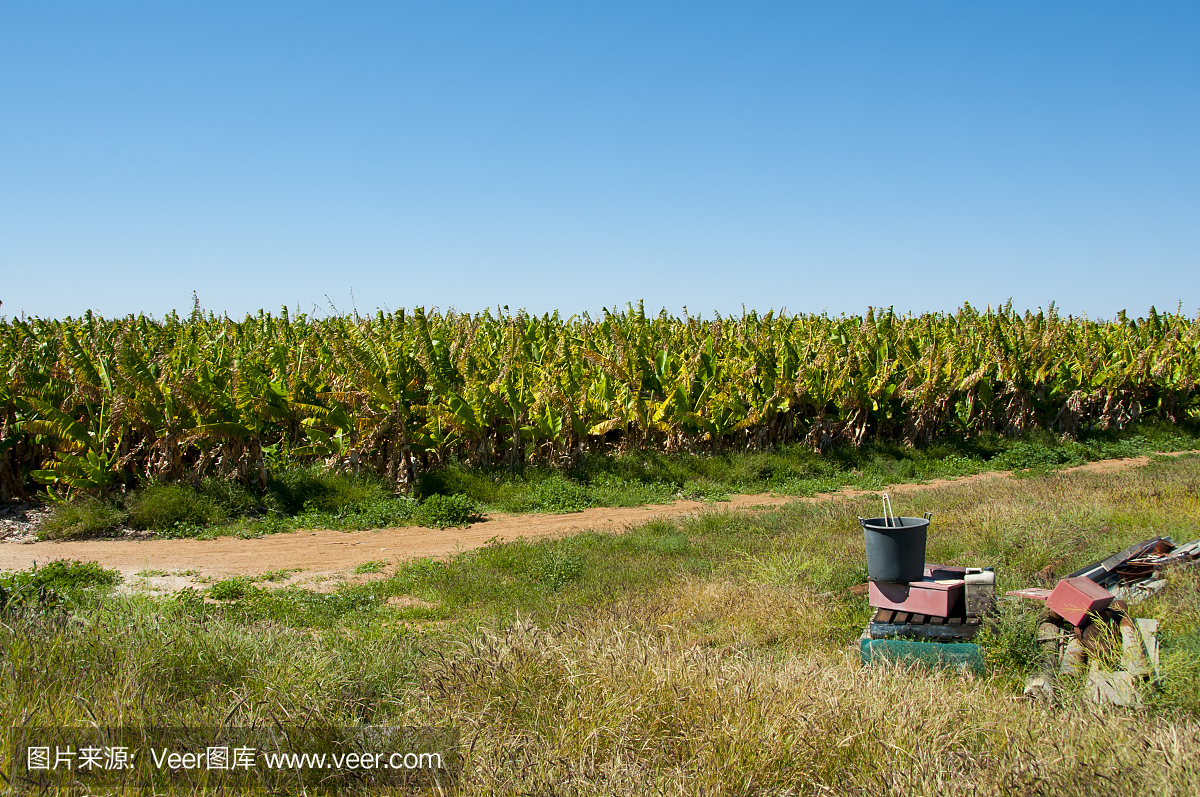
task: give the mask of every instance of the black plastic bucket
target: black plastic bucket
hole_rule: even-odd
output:
[[[928,518],[905,517],[881,518],[859,518],[864,530],[869,578],[874,581],[908,583],[922,580],[924,573],[927,531],[930,522]]]

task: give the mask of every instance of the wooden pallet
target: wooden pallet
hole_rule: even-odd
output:
[[[929,641],[970,639],[976,634],[980,626],[978,617],[935,617],[883,609],[877,609],[868,626],[869,636],[873,639],[879,639],[895,637],[909,638]]]

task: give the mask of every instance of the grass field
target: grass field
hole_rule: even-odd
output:
[[[461,732],[464,767],[454,794],[1194,794],[1200,791],[1200,570],[1175,569],[1166,591],[1136,607],[1136,615],[1160,619],[1166,678],[1141,711],[1094,707],[1082,698],[1081,684],[1066,682],[1054,707],[1020,698],[1023,679],[1043,665],[1031,638],[1036,618],[1027,606],[1008,600],[983,637],[989,668],[986,678],[892,667],[862,669],[849,649],[869,615],[865,600],[846,591],[864,578],[863,540],[854,517],[875,511],[875,500],[793,505],[749,514],[714,510],[679,522],[656,521],[621,534],[584,534],[560,540],[496,544],[446,560],[387,565],[381,579],[324,594],[236,579],[164,598],[114,593],[111,575],[93,566],[59,566],[5,576],[2,586],[19,597],[47,585],[63,598],[60,606],[13,602],[0,630],[7,665],[0,668],[0,726],[41,723],[203,725],[285,722],[452,724]],[[1154,533],[1184,541],[1200,536],[1200,458],[1186,455],[1125,472],[1056,474],[942,487],[896,502],[904,515],[935,511],[928,558],[945,563],[997,566],[1001,589],[1048,584],[1065,573]]]

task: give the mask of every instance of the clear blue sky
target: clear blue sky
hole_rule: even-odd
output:
[[[709,314],[751,308],[858,313],[871,304],[917,312],[1005,302],[1107,318],[1120,309],[1200,309],[1200,6],[1195,3],[523,3],[0,2],[0,314],[77,315],[89,307],[108,315],[190,309],[193,290],[205,308],[234,315],[286,305],[307,312],[421,305],[472,311],[496,305],[572,313],[644,299],[648,307]]]

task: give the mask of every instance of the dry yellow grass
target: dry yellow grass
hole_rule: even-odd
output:
[[[893,667],[862,668],[853,654],[824,648],[783,656],[697,644],[661,618],[615,613],[553,631],[518,622],[501,633],[480,632],[453,657],[427,673],[423,719],[451,721],[461,728],[468,763],[461,785],[464,794],[679,795],[718,794],[1195,794],[1200,787],[1200,727],[1194,719],[1074,705],[1057,709],[1019,698],[991,679]],[[701,590],[688,601],[736,607],[738,598],[733,590]]]

